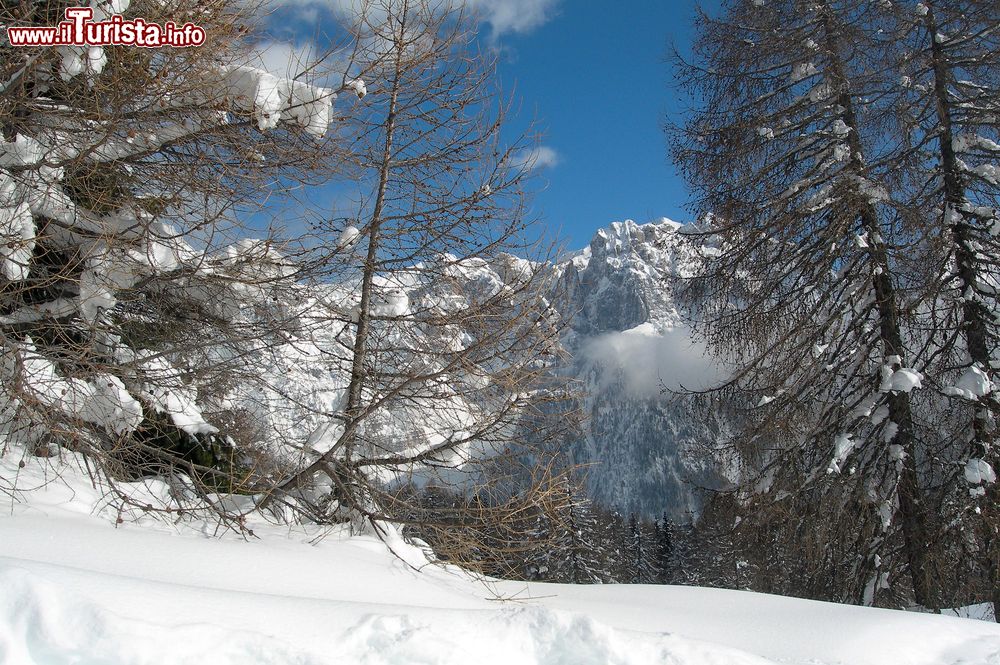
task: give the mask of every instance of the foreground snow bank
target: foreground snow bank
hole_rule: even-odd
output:
[[[256,665],[343,663],[398,664],[535,663],[598,664],[695,663],[747,665],[768,662],[747,654],[677,636],[617,630],[585,614],[548,608],[542,603],[496,602],[488,588],[437,567],[419,573],[392,555],[373,538],[328,539],[315,546],[295,541],[305,534],[285,533],[288,539],[268,538],[262,542],[216,541],[190,535],[161,533],[32,515],[0,519],[0,662],[13,664],[54,663],[153,665],[197,663]]]
[[[383,664],[597,664],[748,665],[766,663],[916,665],[930,664],[1000,665],[1000,627],[986,622],[842,606],[754,594],[694,588],[638,586],[583,587],[476,581],[454,569],[423,565],[420,551],[395,541],[395,554],[376,538],[252,524],[256,537],[248,542],[233,534],[215,538],[186,523],[170,526],[144,518],[117,526],[105,516],[92,515],[94,490],[64,468],[61,480],[42,485],[42,461],[31,459],[18,473],[18,486],[38,488],[21,495],[22,502],[8,502],[0,521],[0,664],[162,665],[194,663],[265,665],[346,663]]]

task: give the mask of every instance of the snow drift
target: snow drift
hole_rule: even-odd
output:
[[[844,606],[741,592],[679,587],[606,585],[582,586],[516,583],[474,578],[453,568],[429,564],[423,551],[400,541],[390,529],[385,543],[372,535],[282,527],[251,521],[253,537],[214,533],[212,524],[181,520],[172,525],[154,519],[140,509],[124,513],[118,526],[75,461],[26,457],[23,469],[11,453],[1,459],[3,479],[15,479],[0,526],[0,665],[178,665],[192,663],[247,665],[362,663],[373,665],[481,663],[485,664],[758,665],[777,662],[810,665],[995,665],[1000,662],[1000,626],[981,621]],[[132,489],[154,501],[163,483],[150,480]]]

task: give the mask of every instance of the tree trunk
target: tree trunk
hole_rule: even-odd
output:
[[[940,130],[939,144],[945,200],[944,223],[949,226],[954,243],[956,267],[963,294],[977,287],[979,273],[972,238],[974,230],[964,207],[966,200],[966,182],[952,143],[954,138],[952,104],[948,96],[949,68],[942,45],[935,37],[938,32],[933,7],[924,15],[933,67],[936,108]],[[992,380],[993,376],[988,326],[994,315],[976,298],[965,298],[962,303],[962,327],[970,360]],[[969,458],[987,459],[995,437],[992,429],[993,413],[988,403],[980,402],[975,409],[973,420],[973,435],[969,448]],[[988,510],[983,513],[986,545],[980,566],[984,566],[991,584],[991,599],[996,620],[1000,623],[1000,572],[990,545],[996,540],[996,535],[988,532],[994,526],[984,517],[993,511]]]
[[[896,489],[899,505],[906,557],[916,603],[925,607],[932,607],[933,603],[929,586],[926,561],[928,536],[917,475],[912,413],[909,393],[897,392],[888,399],[889,419],[898,426],[890,444],[899,446],[904,453]],[[879,320],[879,334],[885,359],[894,358],[892,369],[899,370],[905,357],[900,329],[898,298],[892,281],[887,251],[881,233],[877,212],[872,204],[866,201],[858,205],[858,216],[870,240],[868,254],[876,268],[872,280]],[[839,57],[838,36],[831,27],[829,16],[823,16],[822,22],[826,39],[832,79],[838,92],[838,104],[842,108],[841,119],[849,129],[847,142],[851,152],[849,168],[859,177],[865,177],[865,168],[857,118],[848,80]]]
[[[355,498],[344,484],[350,482],[352,457],[357,430],[363,415],[362,391],[366,374],[365,366],[371,318],[371,299],[377,264],[382,216],[391,171],[401,73],[402,43],[406,36],[401,33],[395,59],[395,71],[384,128],[384,143],[379,160],[379,180],[371,218],[368,227],[368,243],[366,257],[362,270],[362,280],[356,332],[352,352],[350,380],[347,391],[347,400],[344,410],[344,430],[333,447],[282,484],[258,503],[258,509],[264,510],[277,495],[298,488],[305,480],[322,471],[329,475],[338,494],[348,494],[340,498],[353,503]],[[343,449],[343,462],[336,461],[336,455]]]

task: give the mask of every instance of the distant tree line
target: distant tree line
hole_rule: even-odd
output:
[[[497,578],[542,582],[574,584],[690,584],[707,577],[697,573],[701,565],[692,546],[697,540],[693,526],[677,524],[665,512],[661,518],[653,520],[632,513],[626,517],[617,511],[597,505],[586,497],[581,487],[567,475],[552,479],[549,485],[551,501],[537,502],[522,514],[520,524],[512,530],[508,521],[503,528],[482,529],[483,520],[469,521],[467,529],[459,535],[457,529],[438,530],[434,524],[448,521],[449,516],[473,514],[489,502],[478,496],[469,497],[453,488],[433,485],[409,490],[419,497],[416,502],[430,518],[411,525],[408,530],[410,536],[426,542],[443,562],[453,562]]]

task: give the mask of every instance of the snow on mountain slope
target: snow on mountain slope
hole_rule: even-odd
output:
[[[652,322],[661,327],[672,327],[680,324],[680,317],[661,281],[666,277],[683,274],[696,256],[683,241],[679,223],[664,219],[659,222],[639,225],[631,220],[613,223],[607,228],[598,230],[587,249],[563,264],[572,302],[579,304],[580,309],[575,318],[573,328],[580,336],[627,330],[646,322]]]
[[[726,417],[717,413],[693,413],[690,400],[665,398],[661,388],[704,388],[718,372],[702,348],[693,343],[670,291],[669,281],[688,272],[698,258],[675,222],[665,220],[641,226],[629,220],[600,230],[587,248],[552,265],[557,285],[553,301],[571,325],[563,341],[572,358],[566,370],[586,393],[579,406],[586,419],[577,435],[564,444],[574,462],[587,465],[590,494],[603,505],[656,518],[665,511],[681,522],[700,509],[694,486],[718,486],[725,479],[699,448],[726,435]],[[254,387],[235,401],[266,424],[266,437],[289,442],[285,450],[309,457],[303,441],[318,449],[335,434],[322,428],[342,406],[353,337],[348,315],[357,298],[350,283],[302,291],[297,330],[290,331],[286,343],[260,349],[257,373],[271,388]],[[492,292],[516,281],[518,272],[528,270],[518,258],[506,257],[492,265],[480,260],[451,264],[456,291],[436,293],[404,271],[386,278],[385,293],[397,293],[414,307],[457,306],[479,293]],[[403,401],[372,418],[371,436],[393,451],[430,443],[462,428],[462,417],[473,405],[456,403],[449,420],[417,413]],[[386,322],[387,329],[408,344],[447,344],[448,340],[422,340],[420,327]],[[414,422],[427,423],[427,433],[415,432]]]
[[[249,541],[230,533],[214,539],[208,524],[156,522],[138,510],[117,526],[99,508],[99,494],[73,465],[50,466],[51,460],[28,458],[20,469],[10,455],[3,458],[4,478],[18,474],[19,502],[6,500],[0,526],[0,665],[165,665],[203,663],[218,665],[318,665],[327,663],[404,664],[597,664],[758,665],[777,662],[806,665],[997,665],[1000,661],[1000,627],[986,622],[844,606],[748,593],[680,587],[547,585],[475,580],[452,568],[424,564],[421,552],[390,537],[395,554],[370,534],[355,537],[256,523]],[[148,481],[145,491],[156,494],[156,481]]]
[[[724,479],[698,449],[723,437],[727,422],[717,414],[692,414],[690,399],[667,399],[661,389],[700,388],[710,385],[718,370],[702,348],[693,343],[671,294],[670,280],[688,274],[698,257],[684,238],[678,223],[665,219],[643,226],[631,221],[617,222],[597,232],[588,248],[561,263],[565,316],[572,316],[572,332],[566,340],[573,357],[572,372],[587,393],[581,406],[587,419],[579,437],[569,445],[574,461],[590,465],[587,477],[593,498],[624,513],[635,512],[658,518],[665,510],[676,520],[687,521],[700,506],[692,486],[718,486]]]
[[[420,269],[391,271],[375,277],[366,380],[360,392],[363,404],[379,403],[363,420],[356,432],[355,453],[373,460],[389,458],[405,460],[369,469],[388,480],[421,468],[405,461],[442,446],[430,461],[437,466],[458,464],[474,456],[468,434],[479,431],[484,442],[526,410],[521,404],[537,388],[522,380],[519,393],[495,385],[504,370],[526,358],[542,371],[552,362],[512,348],[531,348],[532,339],[542,340],[543,324],[534,318],[524,334],[513,328],[530,320],[510,315],[510,340],[501,340],[504,328],[484,326],[486,301],[501,303],[507,312],[530,312],[542,298],[524,286],[535,277],[528,261],[504,254],[490,262],[444,255]],[[260,430],[258,437],[277,455],[301,467],[332,448],[343,432],[343,413],[352,367],[360,289],[356,280],[309,286],[297,285],[283,293],[280,337],[257,341],[255,348],[241,359],[243,380],[236,381],[226,396],[227,406],[248,414]],[[497,352],[474,363],[476,344],[493,345]],[[457,358],[468,349],[468,358]]]

